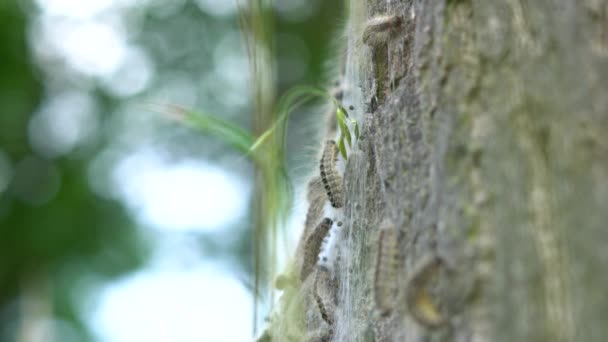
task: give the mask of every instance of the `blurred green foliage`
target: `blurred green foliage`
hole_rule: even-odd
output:
[[[84,150],[53,158],[40,155],[31,147],[28,124],[47,93],[46,86],[48,74],[39,69],[28,46],[28,36],[35,14],[28,2],[7,0],[0,2],[0,146],[0,159],[5,156],[12,172],[6,189],[0,188],[0,341],[12,341],[21,329],[26,290],[37,282],[48,284],[51,313],[54,318],[70,325],[72,338],[78,342],[94,339],[82,315],[82,287],[91,283],[100,284],[141,267],[150,253],[146,238],[121,203],[95,194],[90,187],[89,168],[94,158],[109,145],[115,142],[114,131],[105,132]],[[183,8],[169,15],[153,15],[142,8],[132,17],[139,27],[131,38],[147,51],[154,63],[155,78],[141,98],[154,100],[157,91],[183,75],[192,76],[193,93],[199,96],[192,109],[220,114],[222,118],[249,130],[254,124],[252,104],[226,107],[217,98],[217,90],[228,93],[234,90],[215,84],[203,84],[213,71],[213,54],[221,33],[233,31],[239,35],[236,17],[216,18],[200,11],[192,1],[187,1]],[[337,77],[327,73],[327,60],[340,53],[332,44],[334,33],[339,30],[342,3],[338,1],[316,1],[316,13],[303,20],[289,20],[276,15],[274,26],[275,79],[276,99],[297,84],[323,86]],[[308,147],[317,147],[318,141],[309,139],[318,129],[315,122],[321,115],[307,116],[305,111],[299,111],[290,117],[286,155],[289,174],[296,177],[313,169],[315,156],[301,154]],[[218,241],[224,237],[219,234],[200,234],[200,245],[206,255],[235,261],[247,282],[253,283],[251,218],[246,218],[239,227],[230,227],[239,236],[229,248]],[[212,139],[162,127],[153,138],[180,154],[204,155],[209,159],[222,162],[228,147],[200,149]],[[112,113],[130,100],[114,96],[93,82],[85,91],[90,92],[102,108],[101,127],[111,126]],[[304,68],[294,68],[293,61],[296,56],[305,63]],[[168,103],[179,106],[190,106],[192,103]]]
[[[78,312],[77,301],[72,295],[80,284],[77,280],[89,277],[108,279],[133,269],[143,262],[146,250],[139,240],[133,223],[119,204],[94,195],[88,185],[86,169],[89,158],[64,158],[49,160],[32,152],[28,140],[28,120],[40,102],[43,87],[35,66],[31,60],[26,41],[27,21],[26,15],[16,2],[4,1],[0,6],[0,61],[0,153],[5,154],[13,169],[11,180],[6,190],[0,193],[0,341],[13,340],[23,318],[22,291],[31,278],[48,282],[53,295],[50,299],[56,319],[70,322],[79,341],[91,339]]]
[[[2,149],[12,157],[16,157],[27,152],[27,132],[26,127],[29,114],[37,105],[41,94],[41,84],[37,79],[32,63],[27,57],[29,54],[26,43],[27,20],[15,1],[2,1],[0,5],[0,21],[2,25],[0,32],[0,56],[1,60],[0,67],[0,99],[2,114],[0,118],[0,142]]]

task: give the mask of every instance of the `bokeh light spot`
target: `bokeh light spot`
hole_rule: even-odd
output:
[[[159,155],[152,151],[143,151],[130,156],[120,162],[114,171],[113,178],[124,199],[140,221],[148,225],[165,229],[192,230],[213,230],[225,227],[235,223],[245,214],[249,195],[249,190],[244,181],[222,169],[200,161],[188,160],[170,164],[162,160]]]
[[[154,72],[154,67],[152,62],[146,52],[138,48],[132,47],[127,50],[123,62],[117,70],[105,79],[104,86],[114,95],[122,97],[132,96],[146,89],[150,82]]]
[[[238,8],[237,4],[237,0],[195,0],[196,3],[201,10],[211,15],[216,16],[226,16],[235,14]]]
[[[77,91],[71,91],[56,95],[43,105],[40,111],[30,119],[29,127],[29,140],[33,148],[39,153],[47,157],[53,157],[62,155],[70,152],[79,144],[91,139],[97,131],[98,125],[98,119],[95,111],[96,105],[91,95],[85,92]]]
[[[167,271],[153,270],[143,271],[120,282],[114,284],[103,290],[99,298],[99,304],[91,318],[94,327],[103,341],[122,342],[142,341],[153,342],[162,342],[177,341],[184,342],[207,341],[246,341],[251,339],[251,297],[243,286],[232,278],[215,269],[200,267],[194,270],[182,271]]]

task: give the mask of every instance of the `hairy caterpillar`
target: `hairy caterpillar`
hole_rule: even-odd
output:
[[[398,244],[398,232],[393,225],[385,223],[381,228],[378,243],[378,248],[375,272],[374,286],[376,307],[382,316],[386,316],[390,314],[394,308],[398,290],[399,253]]]
[[[322,216],[324,206],[327,200],[327,196],[324,190],[324,186],[320,176],[316,176],[309,181],[308,186],[307,198],[308,202],[308,208],[306,216],[305,223],[304,236],[308,236],[314,227],[319,221]]]
[[[406,304],[410,313],[418,323],[429,328],[437,328],[444,324],[445,321],[436,303],[434,302],[433,297],[429,292],[429,287],[439,271],[443,263],[442,259],[435,255],[422,259],[419,265],[415,269],[413,274],[409,280],[406,295]]]
[[[398,28],[402,26],[403,22],[403,18],[401,16],[393,15],[384,15],[382,16],[378,16],[373,18],[368,21],[362,35],[363,43],[367,45],[377,45],[388,41]]]
[[[330,270],[324,267],[319,266],[315,275],[314,290],[314,297],[320,313],[323,320],[331,326],[333,323],[333,313],[335,310],[335,306],[330,295],[329,297],[327,293],[323,293],[322,290],[330,290],[334,287],[332,283]]]
[[[342,177],[336,168],[336,163],[338,156],[338,148],[334,140],[328,140],[325,145],[320,163],[320,174],[328,197],[331,204],[334,208],[342,208],[344,204],[344,187]]]
[[[324,238],[326,237],[333,223],[332,219],[324,218],[316,227],[307,238],[305,243],[303,260],[300,277],[303,282],[313,270],[317,263],[318,258]]]

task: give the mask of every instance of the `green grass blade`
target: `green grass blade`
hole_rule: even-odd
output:
[[[201,132],[212,135],[231,145],[239,151],[244,153],[248,152],[253,143],[253,136],[242,128],[229,121],[210,114],[202,113],[180,107],[167,105],[162,107],[162,112],[168,112],[175,115],[179,121]]]
[[[249,150],[249,153],[253,152],[261,146],[276,130],[279,125],[286,125],[289,114],[296,109],[316,97],[318,97],[330,99],[336,106],[340,106],[336,99],[321,89],[310,86],[297,86],[287,91],[280,99],[278,103],[277,119],[270,129],[269,129],[262,134],[254,141]]]

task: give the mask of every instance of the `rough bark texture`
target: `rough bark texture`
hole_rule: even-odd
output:
[[[407,0],[395,1],[353,1],[349,18],[345,105],[355,106],[355,116],[362,124],[362,136],[348,160],[344,177],[346,189],[345,220],[332,341],[608,341],[608,272],[608,139],[604,137],[608,129],[608,3],[600,0],[491,0],[447,1]],[[380,316],[374,302],[376,261],[381,222],[387,221],[399,230],[398,292],[393,312]],[[445,321],[439,326],[431,326],[412,315],[416,309],[407,298],[415,288],[416,267],[430,254],[444,261],[432,280],[424,284]],[[377,39],[361,43],[367,21],[377,15],[399,16],[402,20]]]

